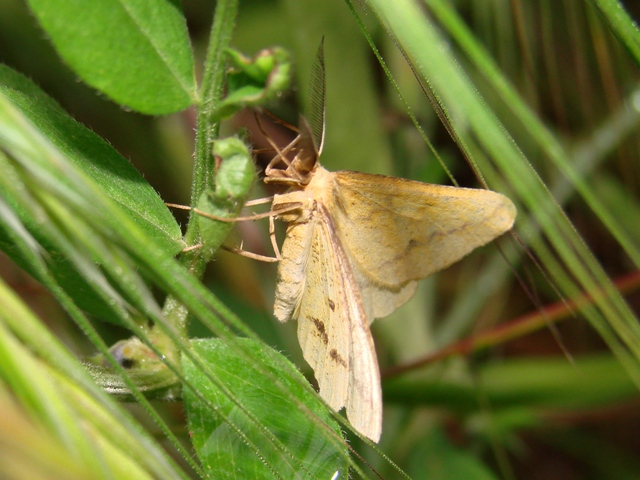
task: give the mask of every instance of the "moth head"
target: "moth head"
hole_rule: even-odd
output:
[[[284,150],[275,149],[277,154],[268,166],[265,172],[265,183],[273,183],[303,188],[310,183],[316,169],[323,148],[325,133],[325,75],[324,52],[324,37],[318,49],[311,71],[311,79],[305,112],[305,116],[299,116],[298,135]],[[287,153],[292,153],[292,161],[288,158]],[[276,168],[279,164],[281,168]]]

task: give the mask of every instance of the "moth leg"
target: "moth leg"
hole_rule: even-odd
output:
[[[244,206],[247,207],[258,205],[260,205],[266,203],[272,202],[274,197],[272,196],[268,196],[270,197],[265,197],[258,199],[250,200],[246,202],[245,202]]]
[[[260,261],[267,262],[276,262],[282,260],[275,233],[275,226],[274,217],[281,214],[299,209],[301,205],[299,202],[293,202],[277,209],[252,215],[231,218],[221,217],[204,212],[197,208],[177,204],[165,203],[168,207],[186,210],[190,210],[201,216],[217,221],[228,223],[233,223],[241,221],[251,221],[269,217],[269,233],[271,242],[275,257],[266,256],[242,250],[241,248],[231,247],[223,245],[220,248],[233,253]],[[273,200],[273,197],[265,197],[267,198],[258,199],[247,202],[245,206],[252,206],[266,203]],[[202,247],[202,243],[184,248],[182,252],[192,251]]]
[[[242,248],[230,247],[225,245],[221,245],[220,248],[226,251],[251,259],[268,263],[274,263],[280,260],[279,256],[279,252],[277,252],[278,257],[274,257],[266,256],[243,250]],[[202,248],[202,242],[201,243],[186,247],[180,253],[184,253]]]
[[[255,111],[255,118],[258,128],[271,147],[276,153],[274,157],[269,163],[266,168],[265,173],[268,175],[270,171],[274,169],[274,165],[281,161],[288,167],[292,165],[286,157],[286,153],[288,153],[295,145],[297,143],[298,137],[297,137],[291,142],[282,150],[274,143],[270,136],[266,131],[263,126],[259,116]]]
[[[271,211],[246,216],[230,217],[232,218],[218,216],[205,212],[195,207],[188,206],[170,203],[165,203],[168,207],[173,208],[192,211],[197,214],[210,219],[226,223],[234,223],[242,221],[251,221],[274,216],[280,213],[284,211]],[[244,204],[250,206],[272,201],[273,197],[266,197],[268,198],[255,200]],[[287,211],[290,209],[284,210]]]
[[[300,208],[300,203],[292,203],[278,209],[251,215],[235,217],[231,218],[221,217],[204,212],[196,208],[190,208],[196,213],[206,218],[227,223],[233,223],[241,221],[251,221],[266,218],[272,218],[281,214],[296,210]]]
[[[202,247],[203,246],[202,243],[199,243],[194,245],[188,246],[182,249],[181,253],[185,253],[191,251],[196,250]]]
[[[275,213],[271,211],[245,216],[234,217],[232,218],[221,217],[204,212],[196,208],[191,208],[194,212],[204,217],[217,221],[228,223],[235,223],[241,221],[250,221],[271,217],[280,212],[275,212]]]
[[[303,176],[292,166],[292,162],[285,155],[293,150],[301,140],[301,134],[295,138],[282,150],[275,144],[264,128],[257,112],[254,112],[257,125],[260,131],[276,154],[271,160],[265,169],[265,182],[268,183],[270,178],[277,178],[281,183],[294,185],[298,185],[304,182]],[[281,162],[286,166],[286,169],[279,169],[274,166]]]
[[[274,114],[268,110],[264,109],[261,109],[262,114],[263,113],[277,123],[281,124],[282,125],[296,133],[299,133],[299,129],[295,126],[281,119]]]
[[[228,247],[222,244],[221,248],[227,251],[249,258],[260,261],[271,263],[278,262],[282,259],[275,233],[275,226],[274,217],[276,212],[269,212],[267,213],[275,213],[269,216],[269,234],[271,242],[275,255],[274,257],[265,256],[242,250],[243,249]]]
[[[221,248],[232,253],[234,253],[247,258],[268,263],[274,263],[279,261],[281,259],[278,257],[271,257],[258,254],[243,250],[241,248],[231,247],[226,246],[222,244]]]
[[[273,249],[277,260],[280,261],[282,257],[278,246],[276,237],[275,232],[275,225],[274,218],[272,215],[269,220],[269,233]]]

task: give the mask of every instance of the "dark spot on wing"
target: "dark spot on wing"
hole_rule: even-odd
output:
[[[332,301],[334,300],[328,299],[328,304],[331,310],[334,311],[335,311],[335,303]]]
[[[309,317],[309,320],[313,323],[317,330],[324,344],[327,345],[328,343],[328,337],[324,323],[319,319],[314,317]]]
[[[342,357],[337,351],[336,349],[331,349],[329,353],[332,360],[344,367],[346,368],[347,366],[346,362]]]

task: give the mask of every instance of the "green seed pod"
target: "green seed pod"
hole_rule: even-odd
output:
[[[251,59],[234,50],[227,50],[227,56],[231,66],[227,77],[228,91],[226,98],[221,101],[213,115],[215,120],[220,120],[229,117],[239,110],[246,107],[260,107],[272,100],[289,87],[291,75],[291,64],[288,52],[282,48],[277,47],[260,51]]]
[[[217,251],[230,232],[234,224],[207,217],[207,215],[220,218],[233,218],[238,215],[249,195],[255,179],[255,167],[247,146],[236,137],[215,141],[213,152],[220,162],[216,176],[214,188],[205,190],[200,197],[197,205],[200,215],[198,219],[203,252],[208,259]]]

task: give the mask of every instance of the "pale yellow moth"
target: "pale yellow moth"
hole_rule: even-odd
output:
[[[298,320],[298,337],[304,357],[312,368],[319,385],[319,394],[336,412],[345,406],[347,418],[357,431],[375,442],[379,440],[382,428],[382,400],[379,371],[375,349],[369,326],[374,319],[388,315],[410,298],[415,291],[418,280],[448,266],[512,228],[516,213],[513,203],[503,195],[491,191],[435,185],[392,177],[347,171],[329,172],[318,163],[324,137],[324,65],[321,45],[314,68],[315,94],[321,97],[311,118],[315,131],[302,119],[299,136],[267,166],[265,182],[288,185],[290,190],[274,196],[272,210],[288,225],[279,263],[274,309],[275,318],[283,322],[293,319]],[[292,161],[285,160],[286,152],[296,154]],[[283,163],[285,168],[274,168],[279,163]]]

